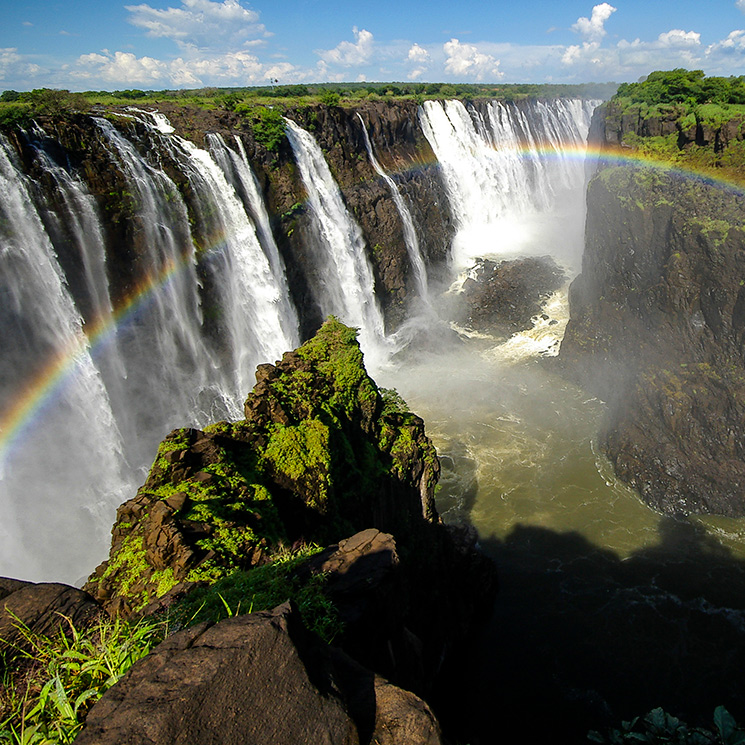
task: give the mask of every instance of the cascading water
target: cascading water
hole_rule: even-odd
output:
[[[44,149],[45,134],[38,129],[29,139],[38,168],[45,174],[46,187],[30,190],[8,141],[0,141],[0,280],[3,357],[0,367],[0,451],[2,455],[0,573],[30,579],[77,581],[105,556],[114,508],[134,493],[152,459],[157,442],[173,427],[205,424],[225,417],[238,419],[257,364],[275,359],[298,344],[298,326],[276,244],[266,242],[266,255],[251,219],[220,167],[207,152],[168,134],[169,123],[162,117],[139,136],[150,161],[107,119],[94,119],[103,149],[123,179],[120,208],[130,213],[133,286],[112,305],[107,280],[105,230],[89,192],[73,171],[59,165]],[[244,158],[228,156],[261,225],[266,240],[272,233],[257,191],[252,194]],[[158,164],[169,157],[190,181],[190,207],[174,182]],[[209,284],[208,310],[219,320],[208,323],[202,315]],[[75,297],[68,290],[65,272],[74,273]],[[193,232],[190,219],[198,220],[199,234]]]
[[[0,492],[3,518],[0,524],[0,563],[3,573],[21,577],[54,575],[76,580],[99,556],[108,536],[113,509],[123,500],[125,483],[120,470],[123,448],[104,385],[91,357],[89,343],[83,331],[83,321],[70,296],[49,237],[35,208],[25,180],[13,163],[9,142],[0,138],[0,298],[0,331],[4,353],[0,369],[2,401],[22,406],[29,381],[43,388],[65,373],[68,362],[74,362],[75,372],[62,391],[39,412],[30,407],[28,415],[42,415],[45,423],[29,432],[2,432],[3,440],[15,434],[23,438],[22,448],[4,448],[0,468]]]
[[[361,344],[368,355],[385,347],[384,320],[375,295],[372,269],[365,253],[365,244],[361,229],[346,209],[338,186],[334,180],[320,148],[312,135],[290,120],[285,120],[287,134],[306,189],[318,239],[317,258],[322,270],[322,287],[316,288],[323,315],[335,315],[346,324],[359,328]]]
[[[420,109],[420,123],[441,166],[457,228],[450,257],[456,270],[463,270],[477,257],[489,255],[505,258],[526,253],[550,254],[577,270],[582,244],[584,167],[583,153],[594,104],[586,101],[558,101],[549,106],[539,101],[520,106],[494,101],[479,109],[464,106],[459,100],[426,101]]]
[[[278,281],[263,250],[255,229],[235,191],[229,184],[224,173],[208,152],[181,138],[173,137],[175,152],[191,183],[208,209],[201,209],[201,226],[210,238],[203,261],[207,264],[215,287],[221,298],[221,305],[226,315],[223,326],[230,338],[233,361],[235,395],[240,401],[253,386],[256,365],[261,361],[278,359],[283,352],[296,346],[299,338],[296,315],[287,294],[286,281]]]
[[[416,283],[419,298],[426,304],[429,300],[429,293],[426,266],[420,250],[417,232],[410,212],[395,182],[383,169],[374,154],[369,135],[362,116],[357,114],[361,124],[368,156],[373,167],[389,188],[393,199],[401,218],[405,243]]]

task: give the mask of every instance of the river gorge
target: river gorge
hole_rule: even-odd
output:
[[[483,551],[497,563],[500,591],[468,683],[437,693],[459,704],[471,743],[486,743],[534,727],[522,741],[540,741],[560,728],[578,738],[591,727],[634,716],[657,706],[705,719],[719,703],[743,711],[745,526],[739,484],[740,323],[745,295],[739,291],[742,231],[740,191],[716,196],[717,186],[663,173],[645,192],[643,176],[620,185],[595,177],[602,146],[614,145],[611,125],[600,125],[599,101],[559,98],[546,101],[438,101],[359,104],[355,109],[314,105],[285,112],[285,139],[272,152],[231,112],[201,112],[183,107],[117,108],[0,134],[0,424],[0,574],[26,580],[80,583],[106,555],[116,510],[144,481],[160,441],[172,429],[240,418],[258,364],[274,361],[309,337],[329,314],[357,329],[368,372],[380,386],[396,390],[424,421],[442,462],[436,505],[445,523],[474,525]],[[524,291],[537,306],[521,321],[477,320],[486,293],[499,282],[500,261],[549,265],[558,282]],[[698,467],[705,481],[688,489],[687,458],[683,420],[695,419],[697,433],[722,420],[721,455]],[[697,251],[724,266],[733,286],[706,284],[696,298],[684,289],[703,277]],[[689,383],[733,400],[725,412],[707,410],[679,381],[689,374]],[[684,224],[684,192],[697,203],[698,232]],[[672,311],[686,317],[686,341],[665,346],[677,333]],[[666,374],[658,401],[643,383]],[[600,168],[637,174],[635,162],[610,163]],[[506,296],[507,315],[528,300]],[[725,237],[708,212],[734,226]],[[525,723],[534,707],[548,713],[540,722]],[[718,483],[726,459],[735,475]],[[661,203],[673,193],[680,210]],[[653,448],[671,441],[665,458]]]

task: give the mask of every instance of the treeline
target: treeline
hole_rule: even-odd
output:
[[[706,77],[702,70],[689,70],[679,68],[669,71],[654,71],[646,79],[636,83],[624,83],[619,86],[615,96],[616,99],[626,99],[631,103],[645,103],[649,105],[668,104],[684,104],[688,106],[694,106],[702,104],[745,104],[745,76],[715,77]]]

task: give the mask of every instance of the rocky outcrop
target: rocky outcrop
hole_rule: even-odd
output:
[[[637,488],[646,502],[665,512],[708,512],[732,515],[745,515],[745,440],[741,431],[745,412],[745,292],[742,279],[745,275],[745,201],[740,193],[698,179],[649,168],[604,168],[589,185],[585,252],[582,273],[570,287],[571,318],[559,356],[576,376],[609,402],[609,417],[600,442],[620,477]]]
[[[508,335],[529,327],[532,318],[540,314],[542,306],[549,296],[563,285],[565,278],[564,272],[558,267],[551,257],[530,257],[509,261],[496,262],[481,258],[470,271],[468,277],[463,284],[462,293],[455,296],[455,314],[461,322],[476,330],[494,334]]]
[[[6,646],[17,646],[23,648],[28,644],[27,633],[34,635],[54,636],[60,629],[66,633],[71,631],[71,624],[75,629],[80,629],[96,621],[101,616],[101,608],[89,594],[71,586],[57,583],[34,583],[5,578],[0,578],[0,651]]]
[[[175,430],[161,445],[151,472],[135,498],[120,506],[113,531],[110,558],[98,568],[85,587],[111,610],[126,614],[140,609],[184,581],[214,580],[234,569],[248,569],[267,560],[279,546],[312,540],[323,545],[370,526],[414,540],[426,525],[437,522],[433,493],[440,470],[435,451],[425,434],[422,420],[407,410],[395,396],[385,399],[365,370],[355,332],[331,318],[314,338],[275,364],[259,366],[256,386],[245,402],[245,420],[234,423],[222,422],[204,429]]]
[[[204,623],[171,636],[140,662],[93,708],[77,741],[80,745],[185,743],[262,744],[326,743],[330,745],[356,745],[360,743],[418,743],[436,745],[442,742],[437,721],[427,705],[414,695],[388,683],[341,652],[320,643],[306,632],[296,610],[288,603],[270,611],[232,618],[215,625]]]

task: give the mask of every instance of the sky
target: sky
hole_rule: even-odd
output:
[[[28,90],[45,86],[72,90],[165,89],[324,82],[387,81],[517,83],[631,82],[656,69],[702,69],[709,75],[745,75],[745,0],[618,0],[596,4],[566,0],[371,0],[159,0],[134,4],[103,0],[0,0],[0,90]]]

